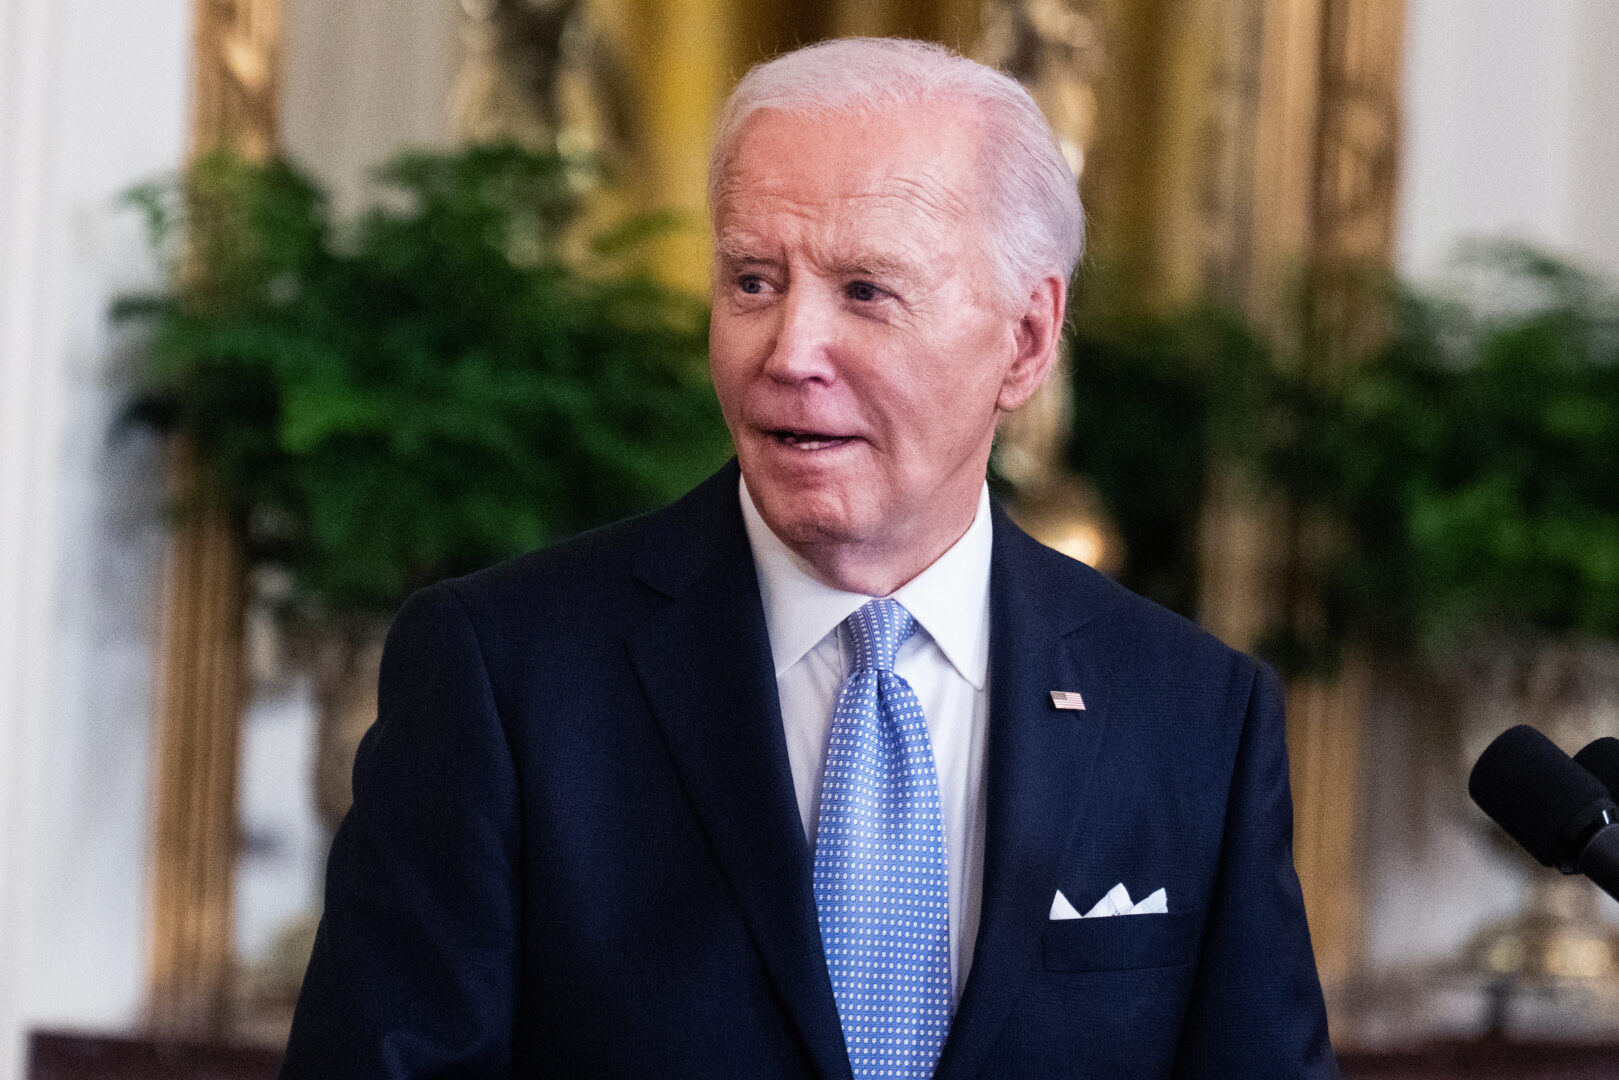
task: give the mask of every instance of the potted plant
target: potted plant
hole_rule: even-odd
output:
[[[1267,331],[1232,312],[1202,305],[1161,315],[1136,312],[1113,297],[1084,307],[1107,315],[1081,318],[1073,340],[1074,429],[1067,460],[1096,484],[1129,549],[1121,575],[1127,584],[1192,615],[1197,591],[1195,533],[1211,461],[1239,465],[1257,491],[1288,503],[1296,534],[1331,534],[1331,543],[1300,544],[1289,568],[1320,608],[1312,622],[1270,636],[1272,658],[1295,670],[1327,667],[1348,637],[1357,636],[1388,654],[1441,659],[1477,639],[1529,635],[1619,639],[1619,297],[1598,279],[1522,245],[1489,244],[1476,247],[1461,264],[1461,295],[1438,298],[1362,272],[1320,275]]]
[[[1619,639],[1619,297],[1596,277],[1522,246],[1493,244],[1475,248],[1461,264],[1463,290],[1447,300],[1399,293],[1391,297],[1389,331],[1373,354],[1325,378],[1294,386],[1284,435],[1266,447],[1264,475],[1298,504],[1341,523],[1344,542],[1322,567],[1339,630],[1357,624],[1391,649],[1435,658],[1484,638],[1531,635],[1592,640]]]
[[[201,485],[181,500],[211,499],[232,515],[244,543],[258,598],[315,642],[324,733],[319,801],[329,825],[346,809],[351,748],[374,714],[374,672],[381,625],[410,591],[672,499],[722,461],[729,445],[706,374],[706,308],[639,270],[634,259],[648,222],[632,222],[596,237],[581,236],[580,162],[508,145],[482,145],[445,153],[407,152],[378,172],[378,202],[353,220],[336,220],[320,187],[284,160],[257,165],[223,153],[202,159],[183,176],[142,186],[131,195],[169,272],[161,292],[121,299],[114,314],[144,324],[139,391],[129,415],[186,437],[200,462]]]
[[[1163,313],[1144,311],[1111,291],[1105,276],[1093,276],[1075,299],[1076,314],[1069,334],[1072,429],[1065,464],[1092,484],[1123,544],[1114,573],[1126,587],[1194,619],[1198,608],[1199,531],[1212,471],[1220,459],[1252,460],[1253,417],[1262,406],[1269,355],[1259,334],[1241,316],[1212,304],[1197,304]]]

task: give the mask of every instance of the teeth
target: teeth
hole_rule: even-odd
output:
[[[825,449],[834,449],[850,442],[855,437],[800,429],[764,428],[761,433],[784,446],[803,451],[807,453]]]

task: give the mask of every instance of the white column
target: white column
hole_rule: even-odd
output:
[[[189,0],[0,0],[0,1080],[20,1077],[24,1031],[39,1026],[110,1028],[135,1020],[143,989],[152,607],[161,546],[157,462],[149,439],[110,440],[109,425],[127,391],[128,346],[105,322],[110,297],[152,281],[137,220],[114,205],[116,192],[182,161],[188,105]]]
[[[1398,260],[1403,272],[1427,278],[1442,267],[1460,239],[1509,236],[1531,242],[1610,273],[1619,273],[1619,201],[1611,197],[1619,160],[1619,77],[1611,60],[1619,51],[1619,4],[1603,0],[1408,0],[1404,100],[1404,131]]]
[[[455,0],[282,0],[283,76],[280,109],[281,133],[286,153],[329,188],[339,213],[351,213],[367,204],[372,170],[401,148],[442,149],[454,140],[449,101],[462,47],[458,37],[460,3]]]
[[[1614,61],[1619,55],[1619,5],[1610,0],[1580,0],[1575,44],[1578,68],[1574,82],[1571,112],[1575,119],[1570,144],[1572,162],[1569,198],[1573,251],[1586,263],[1619,277],[1619,199],[1614,196],[1619,180],[1619,67]]]

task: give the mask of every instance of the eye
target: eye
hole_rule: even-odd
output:
[[[757,295],[765,291],[766,285],[762,278],[756,275],[749,274],[740,276],[737,283],[740,291],[749,295]]]
[[[846,294],[850,299],[863,303],[873,302],[881,298],[883,294],[882,290],[869,282],[861,281],[850,282],[846,289]]]

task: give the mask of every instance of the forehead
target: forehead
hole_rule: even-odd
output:
[[[745,121],[715,190],[715,226],[723,245],[729,236],[749,232],[768,221],[776,227],[793,223],[823,233],[886,228],[927,234],[973,222],[978,190],[976,179],[977,132],[967,111],[941,102],[868,113],[830,112],[799,115],[764,108]]]

